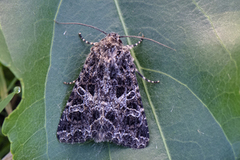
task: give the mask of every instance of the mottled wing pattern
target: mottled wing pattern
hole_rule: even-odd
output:
[[[92,139],[96,142],[110,141],[117,144],[133,148],[143,148],[147,146],[149,141],[149,134],[147,122],[143,107],[135,72],[136,68],[129,50],[129,46],[124,46],[116,33],[111,33],[99,42],[94,44],[73,89],[69,99],[63,112],[58,127],[57,136],[60,142],[71,143],[81,143],[86,141]]]

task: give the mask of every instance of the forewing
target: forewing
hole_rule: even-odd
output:
[[[122,52],[123,52],[116,62],[118,68],[115,74],[110,72],[110,76],[116,74],[116,78],[117,82],[116,89],[115,105],[113,107],[113,111],[107,112],[106,117],[109,120],[114,124],[115,128],[111,141],[120,145],[121,145],[133,148],[143,148],[147,146],[149,141],[149,132],[146,117],[144,111],[137,81],[135,73],[136,68],[130,53],[129,50],[124,50],[123,48]]]
[[[78,78],[76,81],[71,94],[62,114],[58,127],[57,132],[57,137],[60,142],[71,143],[82,143],[92,138],[91,128],[90,126],[93,121],[99,117],[94,117],[91,109],[94,105],[93,96],[95,91],[95,87],[94,76],[89,74],[92,70],[97,69],[93,67],[96,66],[97,60],[96,55],[90,53]]]

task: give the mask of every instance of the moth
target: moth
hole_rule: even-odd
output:
[[[73,89],[62,114],[58,126],[57,133],[57,137],[60,142],[67,143],[82,143],[92,139],[96,142],[102,142],[107,141],[128,147],[137,149],[146,147],[149,142],[149,131],[140,93],[135,72],[136,72],[145,80],[152,83],[157,83],[160,81],[151,81],[145,78],[137,69],[134,63],[134,60],[130,53],[130,49],[138,45],[143,39],[147,39],[153,41],[162,45],[162,44],[153,40],[144,37],[134,36],[120,36],[116,33],[107,33],[93,26],[80,23],[71,22],[69,23],[54,22],[61,24],[77,24],[97,29],[107,36],[100,41],[94,43],[85,40],[79,32],[79,36],[85,43],[93,45],[77,80],[66,84],[70,84],[75,83]],[[140,38],[139,42],[133,45],[126,45],[124,46],[120,38],[124,37],[131,37]]]

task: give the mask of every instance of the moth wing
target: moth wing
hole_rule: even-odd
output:
[[[114,130],[112,136],[111,141],[117,144],[125,146],[132,148],[143,148],[147,146],[149,142],[149,132],[146,118],[139,89],[135,72],[136,68],[130,53],[131,52],[127,51],[122,54],[122,57],[117,60],[117,66],[122,66],[118,68],[117,74],[110,72],[110,75],[116,75],[115,79],[117,80],[117,84],[115,89],[116,91],[115,103],[113,109],[107,113],[105,117],[115,125]],[[109,69],[113,71],[116,69]]]
[[[95,82],[91,82],[91,79],[94,79],[94,74],[92,78],[89,78],[90,75],[87,73],[85,73],[89,71],[89,63],[98,63],[93,61],[98,60],[96,59],[95,55],[90,53],[88,57],[85,62],[84,66],[77,80],[76,81],[71,94],[62,114],[59,123],[57,131],[57,138],[58,138],[60,142],[69,143],[82,143],[88,140],[92,139],[91,129],[90,125],[95,119],[91,109],[94,105],[93,100],[93,96],[94,92]],[[93,69],[95,68],[90,68]]]
[[[130,53],[129,48],[125,46],[117,45],[110,49],[106,48],[108,46],[104,44],[99,47],[91,48],[91,51],[77,80],[71,94],[66,106],[63,112],[58,126],[57,137],[60,142],[71,143],[82,143],[92,138],[96,142],[110,141],[114,143],[132,148],[143,148],[147,146],[149,141],[149,132],[146,118],[135,73],[136,68]],[[101,40],[103,44],[105,41]]]

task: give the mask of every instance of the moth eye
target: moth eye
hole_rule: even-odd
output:
[[[122,42],[119,38],[119,42],[122,43]]]

